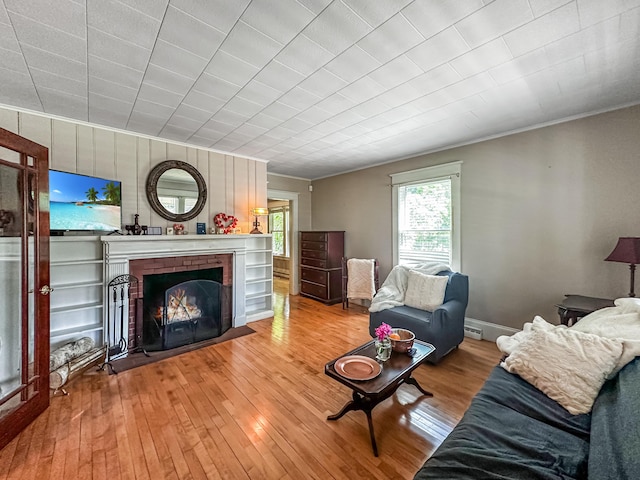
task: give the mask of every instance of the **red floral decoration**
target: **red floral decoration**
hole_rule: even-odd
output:
[[[231,215],[227,215],[224,213],[219,213],[214,216],[214,222],[217,228],[222,229],[225,234],[232,233],[237,226],[238,222],[237,218]]]

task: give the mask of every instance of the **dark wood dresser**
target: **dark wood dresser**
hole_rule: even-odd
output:
[[[301,269],[301,295],[321,301],[326,304],[334,304],[342,301],[342,289],[341,264],[344,253],[344,231],[302,231],[300,235]]]

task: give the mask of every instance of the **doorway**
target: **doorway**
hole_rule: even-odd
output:
[[[268,190],[269,222],[269,232],[273,234],[274,266],[273,272],[274,276],[274,287],[277,281],[281,286],[283,279],[288,279],[288,289],[290,294],[295,295],[299,294],[298,247],[297,243],[298,233],[298,193],[274,190]]]

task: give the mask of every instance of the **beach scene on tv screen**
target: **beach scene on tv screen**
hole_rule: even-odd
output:
[[[120,230],[121,226],[121,195],[120,182],[92,177],[50,170],[49,174],[50,190],[50,230],[83,230],[106,231]]]

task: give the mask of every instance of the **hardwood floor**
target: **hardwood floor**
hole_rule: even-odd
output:
[[[257,333],[112,375],[92,370],[68,385],[70,395],[53,397],[50,408],[0,452],[0,479],[218,479],[394,479],[410,478],[453,428],[501,355],[493,343],[468,339],[437,366],[421,365],[413,375],[424,387],[434,393],[434,398],[423,398],[415,387],[405,385],[372,412],[380,456],[373,457],[364,413],[352,411],[336,422],[326,421],[326,415],[337,412],[351,396],[350,390],[323,374],[324,363],[369,340],[367,311],[354,305],[344,312],[340,304],[328,307],[307,298],[287,296],[288,282],[275,280],[275,317],[249,324]]]

